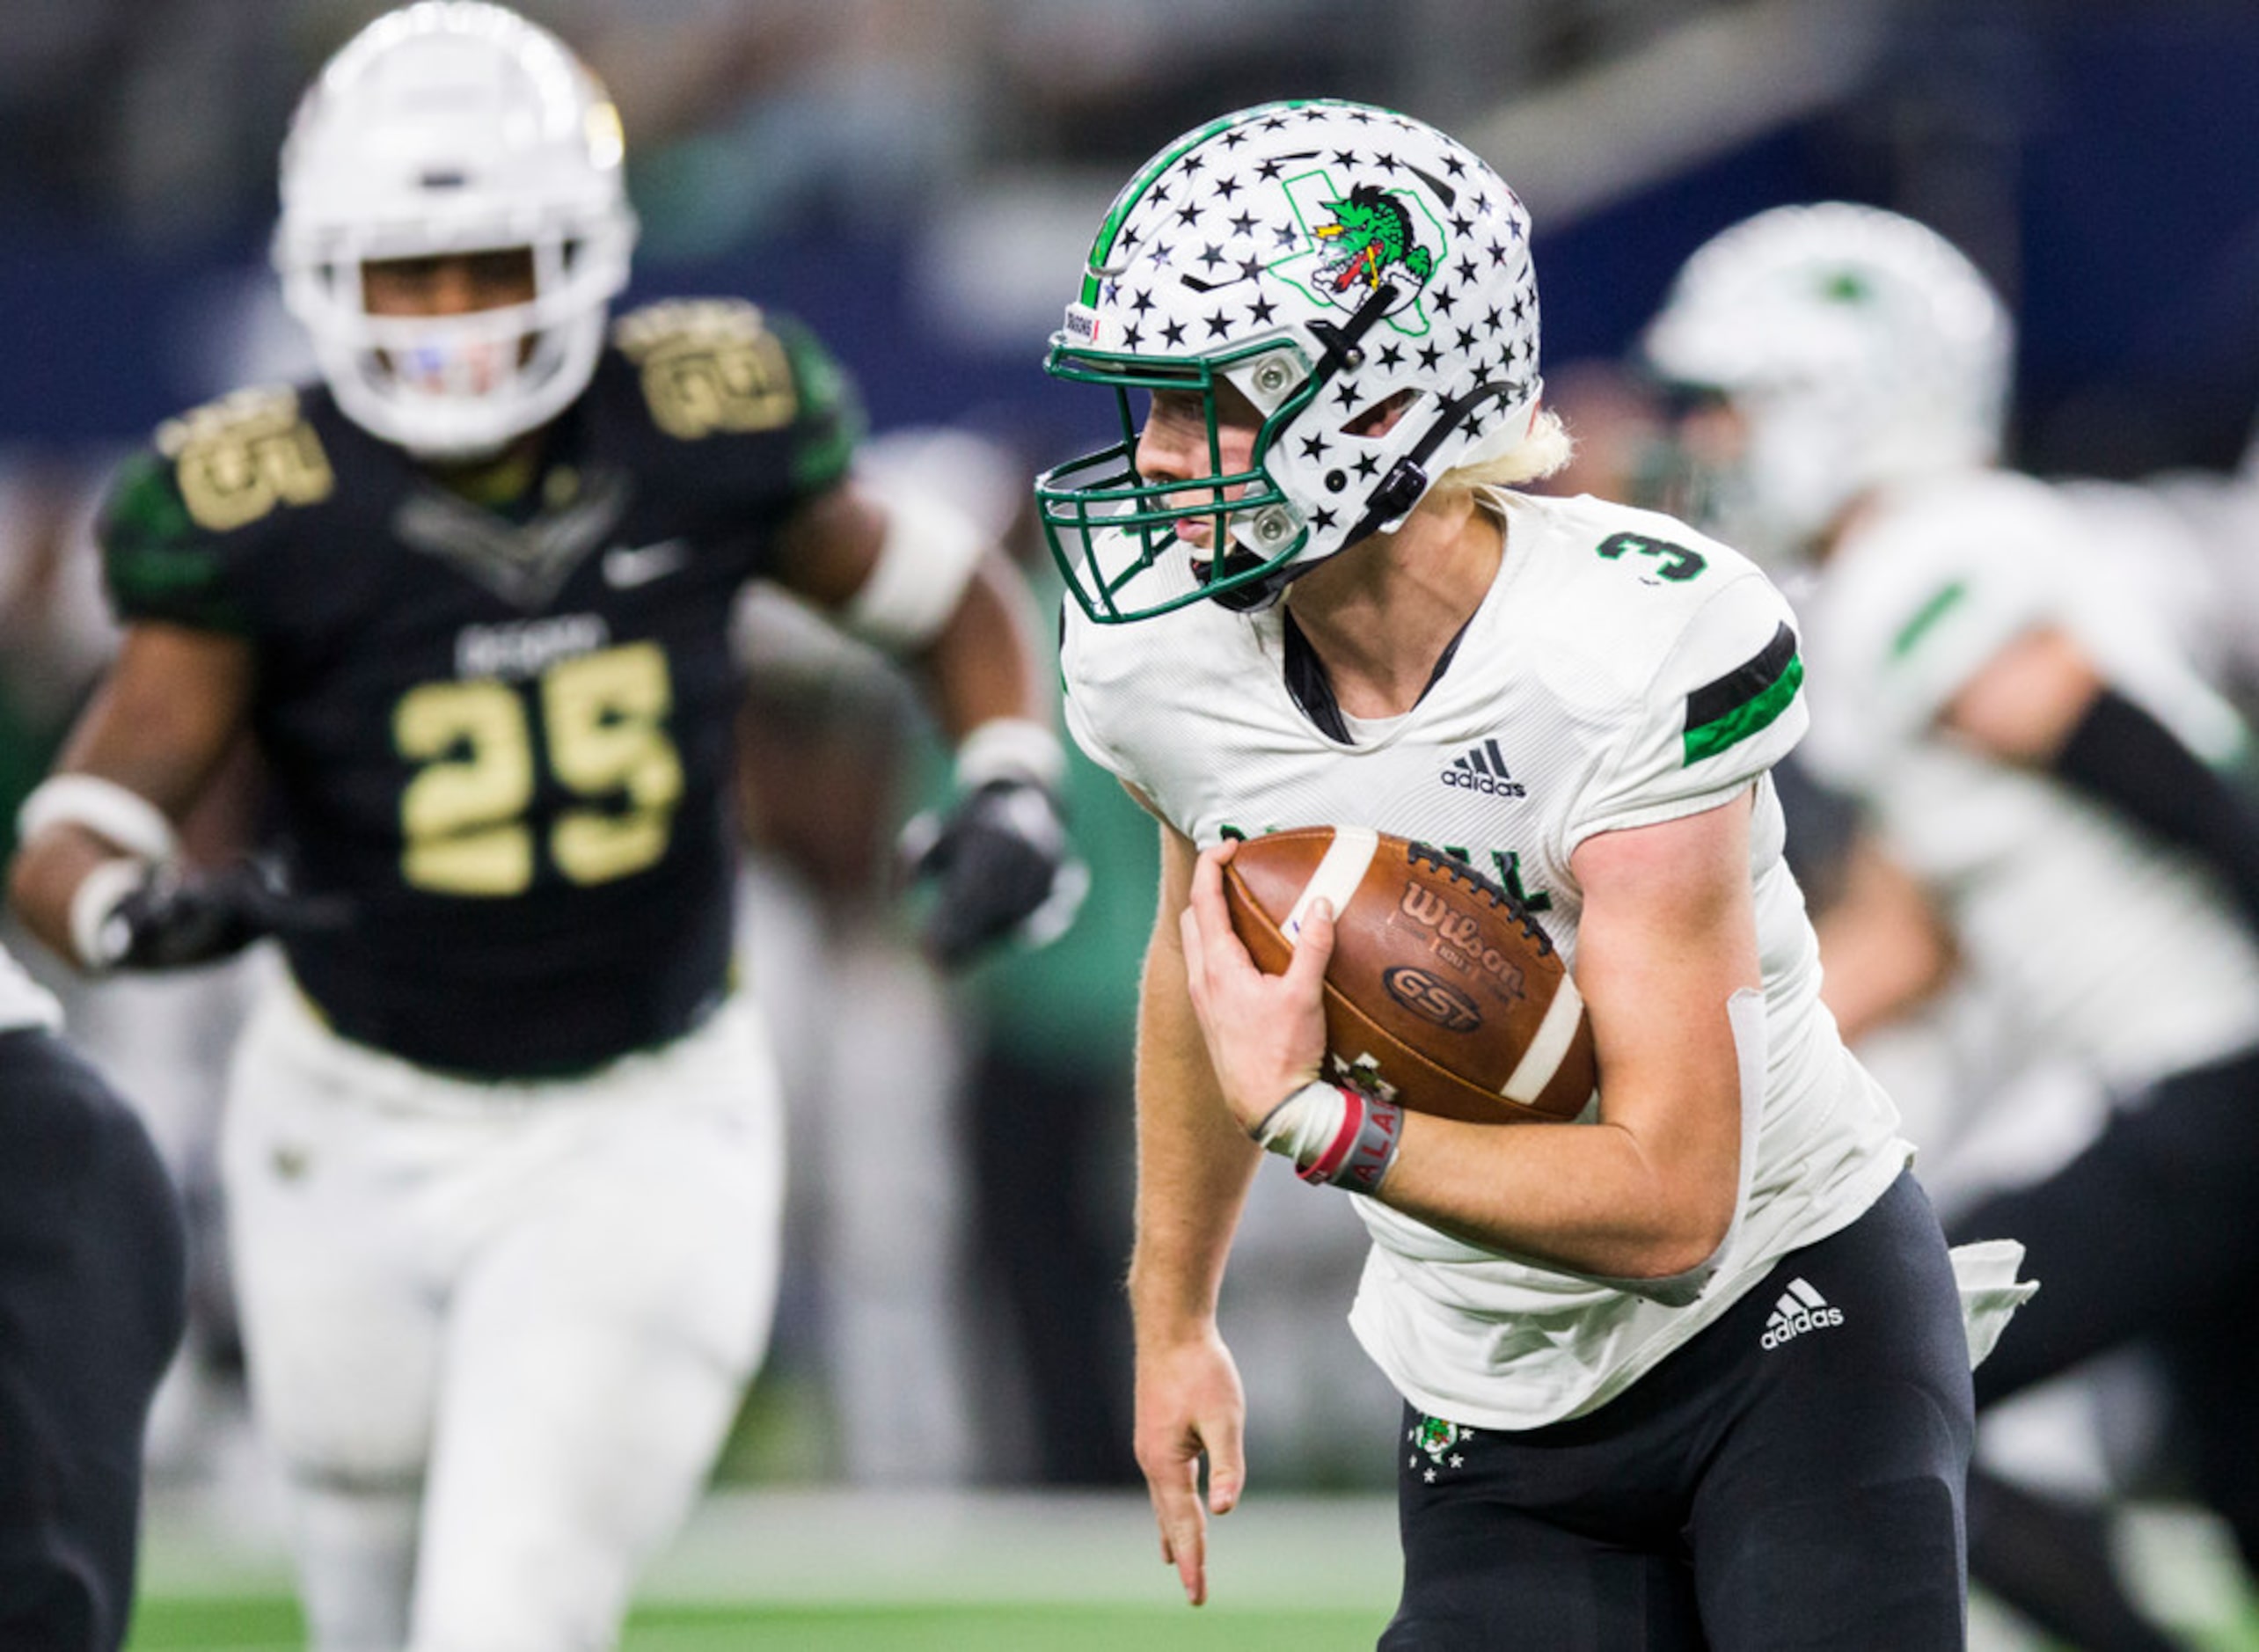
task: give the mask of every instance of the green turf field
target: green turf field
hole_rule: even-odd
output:
[[[1210,1531],[1210,1605],[1196,1611],[1181,1604],[1173,1571],[1161,1561],[1144,1495],[778,1488],[717,1493],[646,1577],[621,1652],[702,1652],[787,1647],[794,1652],[1367,1652],[1387,1619],[1400,1583],[1393,1501],[1382,1497],[1254,1497]],[[207,1505],[159,1496],[152,1505],[132,1652],[296,1652],[304,1643],[277,1529]],[[2188,1508],[2158,1506],[2136,1511],[2123,1530],[2124,1562],[2154,1614],[2180,1631],[2194,1652],[2259,1652],[2259,1597],[2242,1579],[2224,1527]],[[1982,1597],[1971,1603],[1971,1652],[2055,1652]]]
[[[1070,1646],[1081,1652],[1367,1652],[1383,1624],[1371,1613],[1347,1611],[1115,1606],[984,1606],[841,1608],[674,1607],[638,1612],[622,1644],[622,1652],[722,1652],[722,1648],[790,1648],[795,1652],[1053,1652]],[[288,1601],[275,1597],[144,1602],[128,1652],[280,1652],[302,1646],[298,1615]]]

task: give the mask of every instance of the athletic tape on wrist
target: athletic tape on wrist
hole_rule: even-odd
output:
[[[1301,1180],[1367,1195],[1377,1194],[1394,1160],[1400,1138],[1402,1111],[1396,1104],[1315,1079],[1289,1096],[1263,1118],[1253,1133],[1261,1145],[1292,1159]]]
[[[79,964],[91,973],[104,971],[115,963],[131,938],[111,932],[111,921],[122,902],[148,881],[151,862],[137,858],[118,858],[99,863],[81,879],[71,898],[68,916],[69,939]]]
[[[17,822],[18,842],[28,844],[46,829],[57,824],[75,824],[143,859],[159,862],[172,859],[179,853],[179,837],[162,810],[138,793],[116,782],[92,774],[66,773],[51,776],[33,790],[19,808]]]
[[[997,717],[977,726],[957,745],[953,772],[959,790],[970,791],[998,779],[1029,779],[1056,793],[1064,778],[1066,755],[1052,729],[1030,719]]]

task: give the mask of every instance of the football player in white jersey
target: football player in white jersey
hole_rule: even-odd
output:
[[[1242,1202],[1265,1148],[1356,1195],[1373,1241],[1350,1323],[1406,1401],[1396,1439],[1407,1574],[1384,1648],[1953,1647],[1963,1640],[1963,1479],[1971,1429],[1969,1334],[1940,1227],[1912,1177],[1892,1104],[1841,1045],[1819,1001],[1816,944],[1781,854],[1782,817],[1766,773],[1805,729],[1797,641],[1786,603],[1744,557],[1659,514],[1514,491],[1565,457],[1566,435],[1539,406],[1538,305],[1522,204],[1487,163],[1442,132],[1381,108],[1314,101],[1249,108],[1187,133],[1137,172],[1104,218],[1048,370],[1116,392],[1121,442],[1042,479],[1038,507],[1072,590],[1063,640],[1070,729],[1160,821],[1164,872],[1140,999],[1136,1441],[1164,1542],[1190,1600],[1205,1597],[1206,1514],[1232,1508],[1244,1487],[1242,1391],[1217,1320],[1218,1289]],[[1258,974],[1230,928],[1220,866],[1245,836],[1311,823],[1373,828],[1444,846],[1521,897],[1573,965],[1598,1042],[1598,1093],[1577,1123],[1482,1126],[1403,1114],[1383,1083],[1324,1071],[1320,991],[1332,918],[1312,917],[1285,976]],[[1969,1290],[2003,1311],[2018,1295],[2009,1246],[1965,1261]],[[1493,785],[1463,786],[1470,751]]]
[[[1718,399],[1689,420],[1711,499],[1763,546],[1811,570],[1805,609],[1814,727],[1806,751],[1819,776],[1858,799],[1890,874],[1861,880],[1841,953],[1830,947],[1828,998],[1849,1034],[1882,1023],[1954,978],[1977,990],[2036,1055],[2073,1061],[2124,1107],[2073,1160],[2037,1185],[1986,1198],[1949,1224],[1956,1237],[2014,1233],[2046,1288],[1976,1379],[1980,1408],[2139,1335],[2155,1342],[2181,1396],[2197,1487],[2233,1524],[2247,1560],[2259,1559],[2259,1439],[2247,1398],[2259,1366],[2242,1328],[2259,1277],[2247,1201],[2259,1154],[2259,818],[2225,772],[2248,752],[2241,722],[2183,660],[2160,602],[2124,578],[2131,551],[2095,543],[2095,520],[2050,487],[1997,466],[2013,334],[2005,308],[1968,259],[1923,224],[1875,208],[1825,203],[1774,209],[1723,232],[1690,259],[1645,344],[1663,376]],[[2157,1646],[2165,1641],[2095,1582],[2109,1575],[2098,1522],[1979,1476],[1972,1481],[1972,1560],[1979,1576],[2079,1645]]]

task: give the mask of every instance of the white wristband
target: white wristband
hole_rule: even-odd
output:
[[[180,849],[177,835],[163,811],[142,795],[114,781],[88,773],[61,773],[48,778],[24,800],[17,818],[18,842],[27,844],[49,827],[59,824],[77,825],[142,859],[162,862],[173,859]]]
[[[1050,728],[1030,719],[997,718],[976,726],[957,746],[954,773],[959,790],[968,792],[996,780],[1011,778],[1032,780],[1056,793],[1064,779],[1066,760],[1063,747]]]
[[[111,932],[111,922],[123,899],[143,885],[150,872],[150,862],[138,858],[118,858],[99,863],[82,878],[73,894],[68,913],[69,933],[74,953],[82,968],[95,974],[108,969],[123,953],[128,938]]]

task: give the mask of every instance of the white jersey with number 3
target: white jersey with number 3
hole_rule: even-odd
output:
[[[1360,824],[1445,847],[1526,896],[1573,968],[1582,897],[1569,859],[1585,837],[1708,810],[1757,786],[1751,866],[1763,978],[1763,1013],[1736,1020],[1744,1070],[1743,1195],[1732,1230],[1700,1296],[1678,1303],[1470,1245],[1369,1199],[1356,1202],[1375,1241],[1350,1322],[1367,1349],[1409,1401],[1433,1415],[1495,1428],[1532,1428],[1600,1406],[1718,1316],[1780,1255],[1846,1227],[1889,1188],[1910,1156],[1889,1100],[1844,1049],[1818,1000],[1817,954],[1800,894],[1782,859],[1782,817],[1766,772],[1802,734],[1802,669],[1787,605],[1751,562],[1670,518],[1585,498],[1561,500],[1502,492],[1486,495],[1507,529],[1502,568],[1438,678],[1412,712],[1384,721],[1342,720],[1347,742],[1322,732],[1288,687],[1290,641],[1280,610],[1249,618],[1204,603],[1136,625],[1099,627],[1070,610],[1063,650],[1069,727],[1091,757],[1131,783],[1195,844],[1304,824]]]

